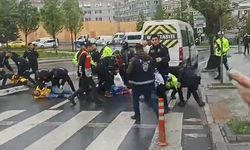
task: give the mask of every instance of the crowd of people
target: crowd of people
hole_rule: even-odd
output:
[[[43,98],[59,98],[64,97],[68,98],[73,105],[76,105],[75,98],[81,99],[83,96],[88,101],[94,102],[98,104],[101,104],[105,102],[95,97],[100,94],[107,98],[112,98],[113,94],[114,78],[118,73],[120,75],[126,87],[125,89],[132,89],[133,108],[135,113],[131,118],[136,120],[136,122],[140,122],[140,115],[139,102],[143,94],[144,100],[150,107],[151,105],[157,116],[158,114],[158,98],[164,98],[165,113],[169,112],[168,104],[169,102],[165,92],[172,89],[171,99],[176,99],[175,94],[178,93],[180,101],[178,105],[182,107],[186,104],[182,90],[183,87],[188,87],[188,92],[187,99],[189,99],[192,93],[197,102],[201,107],[205,105],[199,97],[197,90],[200,83],[200,77],[195,74],[195,70],[191,67],[186,67],[174,73],[170,71],[169,64],[170,58],[168,48],[161,44],[158,35],[152,35],[151,40],[151,46],[149,46],[147,42],[144,41],[136,45],[135,50],[131,49],[126,42],[123,45],[121,51],[113,51],[109,45],[105,45],[100,52],[98,51],[94,43],[88,42],[75,55],[72,61],[77,67],[77,74],[79,78],[78,89],[75,89],[74,85],[68,74],[68,70],[64,68],[54,68],[50,70],[44,69],[38,70],[38,60],[39,54],[35,49],[35,45],[28,43],[28,49],[24,53],[22,57],[13,52],[5,51],[0,54],[0,78],[2,80],[2,86],[5,86],[7,80],[12,78],[13,75],[23,77],[29,80],[36,88],[33,93],[33,94],[36,99]],[[15,63],[17,67],[17,73],[15,73],[9,63],[8,59],[12,59]],[[73,93],[66,92],[65,93],[63,87],[67,81]],[[93,76],[98,76],[98,84],[93,81]],[[10,72],[9,74],[4,70],[5,66]],[[31,74],[35,74],[35,79],[31,78]],[[50,87],[48,87],[48,82],[52,83]]]

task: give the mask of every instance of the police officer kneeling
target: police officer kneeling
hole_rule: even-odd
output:
[[[135,124],[136,123],[140,123],[140,116],[139,101],[139,97],[144,94],[145,102],[146,102],[153,106],[152,103],[151,95],[153,91],[154,87],[154,71],[155,71],[154,67],[154,63],[151,57],[143,51],[143,49],[142,45],[138,44],[136,47],[136,54],[134,58],[132,58],[130,62],[128,67],[128,71],[129,83],[132,84],[132,88],[133,104],[135,114],[131,118],[136,120]],[[156,113],[157,113],[156,109],[154,109]]]

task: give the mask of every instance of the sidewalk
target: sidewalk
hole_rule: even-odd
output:
[[[214,145],[214,150],[250,150],[250,143],[236,143],[232,144],[227,142],[227,140],[223,134],[221,128],[224,124],[233,119],[236,118],[239,120],[250,120],[250,109],[247,104],[243,101],[238,93],[237,89],[210,89],[207,87],[213,83],[218,83],[220,82],[213,79],[218,73],[210,72],[205,73],[201,73],[202,80],[200,85],[203,95],[203,99],[208,103],[204,109],[206,113],[208,124],[210,128]],[[230,67],[238,70],[244,74],[250,77],[250,56],[246,56],[238,54],[234,54],[228,59]],[[224,83],[230,83],[230,82],[224,70]]]

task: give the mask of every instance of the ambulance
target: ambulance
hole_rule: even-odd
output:
[[[161,43],[169,49],[170,59],[170,60],[169,64],[170,68],[179,68],[184,66],[188,66],[193,65],[196,69],[198,66],[198,52],[195,45],[194,36],[194,32],[190,24],[187,23],[182,21],[169,19],[170,20],[162,20],[146,21],[143,26],[142,32],[144,41],[145,40],[150,41],[152,34],[156,34],[160,37]]]

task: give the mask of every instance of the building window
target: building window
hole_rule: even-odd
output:
[[[154,4],[158,4],[159,2],[158,1],[154,1]]]
[[[97,12],[99,11],[95,10],[95,14],[99,13]]]
[[[99,18],[99,21],[102,21],[102,18]]]
[[[99,13],[102,14],[102,10],[100,10]]]
[[[98,18],[96,18],[96,21],[98,21]]]
[[[91,14],[91,11],[88,11],[88,14]]]

